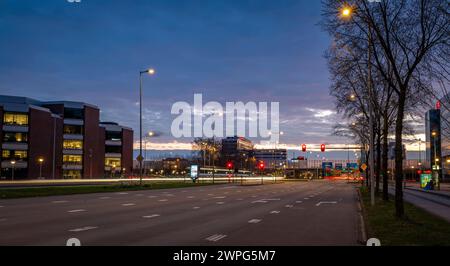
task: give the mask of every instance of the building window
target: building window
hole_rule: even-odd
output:
[[[28,152],[26,151],[14,151],[14,159],[18,159],[20,160],[27,159],[28,157]]]
[[[77,140],[64,140],[63,144],[63,148],[66,149],[71,149],[82,150],[83,148],[83,141]]]
[[[78,155],[63,155],[63,163],[67,165],[69,164],[72,165],[82,165],[82,156]]]
[[[64,111],[64,118],[67,119],[79,119],[83,120],[84,118],[84,109],[74,108],[65,108]]]
[[[71,125],[64,125],[63,132],[65,134],[82,135],[83,133],[83,126]]]
[[[63,178],[70,179],[79,179],[83,176],[82,175],[80,170],[64,170],[63,173]]]
[[[116,141],[120,141],[122,138],[122,132],[117,132],[109,131],[105,133],[105,140]]]
[[[28,114],[18,113],[5,113],[4,115],[4,119],[3,121],[5,125],[28,126]]]
[[[20,142],[22,143],[27,142],[28,138],[28,134],[26,133],[17,133],[5,132],[3,138],[3,142]]]
[[[108,167],[120,168],[121,166],[121,159],[119,158],[105,158],[105,166]]]
[[[2,158],[5,159],[10,159],[11,157],[11,151],[9,150],[3,150],[2,153]]]
[[[119,153],[119,155],[122,151],[122,150],[121,146],[106,146],[105,149],[105,153]]]
[[[2,153],[2,159],[7,160],[24,160],[28,158],[28,152],[26,151],[19,151],[7,150],[3,150]]]

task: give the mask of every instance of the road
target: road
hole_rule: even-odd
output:
[[[68,238],[78,238],[82,245],[148,245],[152,246],[183,245],[357,245],[360,233],[356,191],[354,186],[344,182],[315,181],[311,182],[287,182],[280,184],[243,186],[235,185],[220,185],[186,188],[113,193],[106,193],[7,200],[0,201],[0,245],[65,245]]]

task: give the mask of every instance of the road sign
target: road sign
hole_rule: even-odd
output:
[[[142,162],[143,160],[144,159],[142,155],[138,155],[137,158],[136,158],[138,162]]]
[[[368,167],[365,163],[361,165],[361,169],[364,171],[366,171],[366,170]]]

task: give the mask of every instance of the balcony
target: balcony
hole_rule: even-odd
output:
[[[121,153],[105,153],[105,158],[119,158],[123,157],[121,155]]]
[[[2,146],[2,150],[28,150],[28,145],[27,143],[13,142],[9,142],[7,143],[3,143]]]
[[[14,166],[15,169],[23,169],[28,167],[28,163],[25,161],[17,161],[16,159],[15,163],[16,162]],[[10,160],[6,161],[2,161],[1,164],[1,168],[12,168],[12,165]]]
[[[120,140],[106,140],[105,143],[105,145],[110,146],[122,146],[122,141]]]
[[[83,126],[84,125],[84,121],[81,119],[64,119],[64,124],[69,125]]]
[[[28,126],[14,125],[10,125],[7,124],[3,125],[3,131],[8,132],[26,133],[30,130],[29,129]]]
[[[83,140],[83,138],[84,138],[82,134],[64,134],[63,137],[64,140]]]
[[[65,170],[82,170],[83,168],[83,166],[78,164],[68,164],[64,163],[62,167],[64,171]]]
[[[79,149],[63,149],[63,154],[66,155],[83,155],[83,150]]]

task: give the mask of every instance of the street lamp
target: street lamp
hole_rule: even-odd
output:
[[[39,172],[40,170],[39,174],[39,178],[42,178],[42,167],[44,160],[45,159],[41,157],[38,159],[39,167],[40,167]]]
[[[140,71],[139,79],[140,83],[139,92],[139,105],[140,109],[139,116],[140,114],[139,128],[139,132],[140,148],[138,160],[139,162],[139,171],[140,181],[140,185],[142,185],[143,170],[142,163],[143,158],[142,155],[142,75],[144,74],[153,75],[157,72],[152,68],[142,71]]]
[[[16,161],[14,160],[13,160],[10,162],[12,166],[12,181],[14,181],[14,173]]]
[[[369,124],[370,128],[369,133],[370,137],[369,142],[369,151],[370,159],[369,157],[371,189],[370,187],[371,201],[371,205],[374,206],[375,204],[375,195],[374,164],[375,166],[374,157],[374,134],[373,111],[372,94],[371,60],[372,55],[371,50],[371,38],[372,40],[371,31],[371,27],[370,23],[367,23],[368,31],[368,69],[367,84],[369,99],[368,105],[369,111],[368,109],[369,115]],[[340,11],[342,18],[346,19],[350,19],[352,17],[353,11],[352,7],[348,6],[344,6]]]

